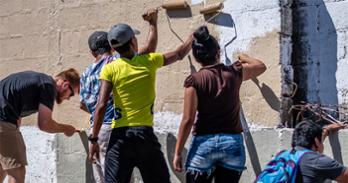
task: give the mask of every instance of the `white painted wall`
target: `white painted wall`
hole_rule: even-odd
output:
[[[344,0],[342,1],[330,1],[326,2],[326,6],[329,13],[331,17],[336,30],[337,36],[337,69],[336,74],[337,84],[336,84],[338,92],[338,98],[339,104],[343,104],[348,105],[348,81],[347,77],[348,65],[348,18],[347,20],[348,14],[348,0]]]
[[[224,5],[223,13],[230,14],[234,23],[235,27],[220,26],[216,27],[217,31],[219,32],[220,38],[220,45],[222,49],[225,44],[229,42],[233,37],[237,36],[235,40],[225,49],[229,57],[231,57],[231,54],[235,52],[242,52],[246,51],[250,48],[252,43],[252,39],[264,36],[268,33],[274,31],[280,31],[281,22],[281,18],[279,8],[279,0],[247,0],[249,1],[241,0],[225,0]],[[221,17],[223,18],[218,19],[218,22],[229,21],[227,18]],[[223,55],[222,58],[224,62],[225,62]],[[234,29],[236,29],[237,35],[236,34]],[[222,55],[226,54],[223,51]]]
[[[27,126],[20,129],[22,133],[26,146],[28,165],[26,169],[27,172],[26,177],[26,183],[57,183],[57,135],[49,134],[38,130],[37,128]],[[7,180],[4,181],[7,182]]]

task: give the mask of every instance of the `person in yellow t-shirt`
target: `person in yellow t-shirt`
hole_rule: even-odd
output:
[[[116,62],[113,62],[105,66],[100,75],[100,80],[104,80],[112,83],[112,91],[114,95],[114,106],[116,115],[112,122],[111,128],[114,128],[134,126],[153,126],[153,114],[152,109],[155,98],[155,88],[156,70],[163,65],[164,61],[163,55],[158,53],[150,53],[150,54],[134,56],[131,60],[124,57],[119,58]]]
[[[104,67],[101,72],[100,77],[101,85],[99,97],[94,116],[94,125],[92,135],[88,138],[93,142],[90,147],[89,159],[93,162],[94,156],[98,154],[99,148],[97,141],[98,134],[103,121],[108,98],[113,92],[114,102],[115,117],[112,122],[112,130],[105,161],[105,183],[129,183],[134,166],[139,168],[140,172],[145,183],[170,183],[169,171],[159,144],[158,140],[153,131],[153,108],[155,97],[155,88],[156,70],[162,66],[168,65],[184,58],[191,49],[193,37],[192,35],[180,46],[173,51],[164,54],[158,53],[152,53],[140,55],[134,54],[138,52],[138,44],[132,28],[126,24],[117,24],[112,27],[108,34],[108,40],[112,48],[120,54],[120,58]]]
[[[93,117],[99,94],[100,85],[99,76],[103,67],[108,64],[119,58],[119,54],[112,55],[111,48],[107,37],[108,33],[103,31],[96,31],[89,37],[88,42],[91,55],[95,58],[93,63],[88,66],[81,76],[80,88],[80,94],[81,98],[80,103],[80,108],[90,114],[91,129],[88,130],[90,135],[93,128]],[[92,172],[95,183],[104,183],[104,162],[109,140],[112,130],[111,125],[112,121],[115,117],[113,97],[114,96],[110,95],[102,125],[99,132],[98,142],[99,146],[99,159],[95,159],[92,165]],[[157,28],[158,10],[150,8],[142,17],[147,23],[148,21],[149,29],[147,40],[144,46],[139,49],[139,54],[155,52],[157,45],[158,37]],[[92,142],[89,142],[90,145]]]

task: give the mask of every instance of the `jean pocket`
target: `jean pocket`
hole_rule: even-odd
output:
[[[212,147],[213,147],[212,142],[211,143],[208,139],[201,137],[194,137],[194,138],[191,143],[190,148],[189,150],[190,154],[194,154],[202,156],[205,156],[211,153]]]
[[[237,156],[243,155],[244,146],[243,142],[243,138],[242,138],[239,136],[226,136],[221,138],[218,145],[219,149],[220,150],[227,153],[233,154],[236,156]]]

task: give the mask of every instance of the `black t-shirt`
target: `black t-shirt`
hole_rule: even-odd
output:
[[[332,159],[327,156],[324,155],[317,152],[308,152],[302,156],[300,163],[299,172],[296,181],[298,183],[321,183],[325,182],[326,179],[334,180],[339,176],[345,171],[346,167],[341,164],[335,160]]]
[[[54,80],[52,77],[45,74],[31,71],[26,71],[12,74],[0,81],[0,121],[10,122],[17,125],[17,121],[20,117],[24,117],[34,113],[38,111],[39,102],[52,110],[57,92],[56,89],[56,85]]]

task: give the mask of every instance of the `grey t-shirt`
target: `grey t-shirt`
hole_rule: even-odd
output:
[[[326,179],[329,179],[334,180],[339,176],[345,171],[346,167],[341,164],[335,160],[334,160],[329,157],[324,155],[317,152],[308,152],[302,156],[300,163],[300,167],[296,181],[298,183],[321,183],[325,182]]]

